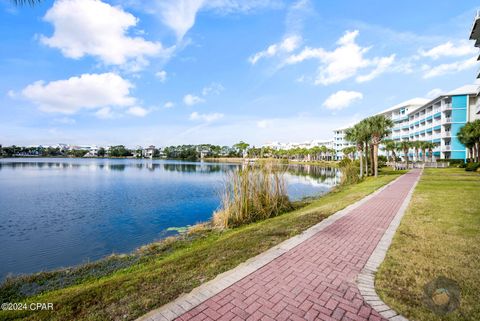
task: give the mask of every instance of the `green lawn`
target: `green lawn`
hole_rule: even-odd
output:
[[[426,169],[414,193],[413,198],[397,232],[385,259],[376,276],[376,289],[380,296],[386,303],[409,319],[426,321],[433,320],[480,320],[480,173],[465,172],[463,169],[449,168],[447,169]],[[441,275],[456,281],[461,289],[461,304],[459,309],[442,317],[431,312],[422,301],[424,285]]]
[[[192,240],[177,241],[163,245],[157,255],[151,255],[128,267],[98,278],[87,277],[76,285],[44,293],[24,300],[28,302],[53,302],[55,312],[0,312],[0,319],[57,320],[131,320],[176,298],[183,293],[187,293],[202,283],[212,279],[217,275],[234,267],[246,260],[301,232],[339,210],[371,193],[399,176],[402,172],[393,172],[385,169],[379,179],[369,178],[356,185],[342,187],[298,210],[267,220],[223,232],[206,232]],[[11,295],[0,288],[0,295]]]

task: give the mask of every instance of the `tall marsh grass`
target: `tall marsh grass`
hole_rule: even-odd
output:
[[[343,158],[339,163],[339,167],[341,171],[341,180],[340,184],[343,185],[348,185],[357,183],[361,181],[360,177],[359,176],[359,165],[357,161],[353,161],[348,158]]]
[[[258,165],[252,164],[245,165],[237,169],[226,174],[225,187],[222,197],[222,204],[221,209],[214,213],[212,220],[214,226],[220,228],[225,228],[234,227],[275,216],[293,208],[289,199],[287,193],[284,167],[270,163],[263,163]]]

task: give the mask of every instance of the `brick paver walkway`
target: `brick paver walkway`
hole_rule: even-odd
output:
[[[367,261],[420,174],[420,170],[414,170],[402,177],[365,203],[312,237],[236,283],[177,318],[176,320],[321,320],[329,321],[350,320],[385,320],[364,301],[354,280]]]

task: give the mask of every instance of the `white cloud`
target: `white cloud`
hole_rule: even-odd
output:
[[[192,106],[197,104],[205,102],[205,99],[202,98],[198,96],[196,96],[192,94],[188,94],[184,96],[183,100],[184,104],[188,106]]]
[[[347,31],[337,42],[338,47],[332,51],[328,51],[322,48],[315,48],[305,47],[300,53],[289,56],[285,61],[286,64],[294,64],[302,62],[308,59],[316,59],[320,61],[320,64],[317,76],[315,80],[315,84],[327,85],[339,82],[357,75],[360,70],[370,68],[369,73],[365,75],[357,76],[357,82],[363,82],[371,80],[388,70],[395,60],[395,55],[381,57],[365,58],[366,53],[370,50],[370,47],[361,47],[355,41],[360,31],[356,30],[354,31]]]
[[[9,90],[7,93],[7,96],[12,99],[15,99],[17,97],[17,93],[13,90]]]
[[[211,94],[216,95],[220,94],[224,89],[223,85],[222,85],[219,83],[213,83],[203,88],[202,93],[203,96],[206,96]]]
[[[169,51],[162,48],[161,43],[148,41],[141,37],[131,37],[127,35],[129,29],[136,26],[138,19],[130,13],[124,11],[119,7],[112,6],[99,0],[58,0],[47,12],[44,19],[54,25],[54,34],[50,37],[41,36],[41,42],[50,47],[60,49],[64,56],[78,60],[86,55],[94,56],[107,65],[123,65],[130,70],[137,71],[149,63],[145,56],[168,55]]]
[[[265,58],[276,56],[277,54],[294,52],[293,51],[298,48],[301,42],[301,37],[296,35],[292,35],[283,39],[281,42],[271,45],[266,49],[262,51],[258,52],[251,56],[248,60],[251,64],[256,64],[260,59]]]
[[[110,107],[128,107],[136,104],[136,99],[130,95],[130,90],[133,86],[129,81],[124,79],[115,73],[104,73],[102,74],[84,74],[78,77],[74,77],[64,80],[59,80],[46,83],[43,81],[38,81],[28,86],[21,91],[24,97],[38,105],[40,110],[46,112],[55,112],[67,114],[73,114],[83,109],[104,109],[98,113],[101,116],[111,115]]]
[[[68,117],[62,117],[60,118],[56,118],[52,121],[59,124],[61,124],[72,125],[76,123],[76,120],[72,118]]]
[[[207,122],[212,122],[220,119],[224,117],[224,115],[220,113],[201,114],[197,112],[193,112],[192,114],[191,112],[189,119],[192,120],[197,120]]]
[[[434,47],[428,50],[422,50],[424,49],[419,50],[420,55],[424,57],[428,57],[434,59],[434,60],[438,59],[442,57],[456,57],[472,55],[476,53],[476,49],[472,44],[472,43],[466,40],[462,40],[455,44],[453,42],[449,41]]]
[[[227,14],[237,12],[248,13],[257,9],[270,8],[276,8],[282,5],[281,0],[156,0],[146,4],[148,12],[158,15],[163,23],[172,30],[176,35],[178,40],[181,40],[190,29],[194,26],[197,14],[202,10],[210,10],[222,14]]]
[[[138,106],[131,106],[133,107],[128,108],[126,112],[127,113],[134,116],[139,117],[143,117],[147,115],[150,111],[142,107]]]
[[[476,56],[468,59],[454,62],[450,63],[441,64],[435,67],[425,66],[423,68],[425,72],[422,78],[430,78],[440,76],[457,72],[465,70],[473,67],[477,65],[477,61]]]
[[[438,88],[433,88],[435,89],[430,90],[426,95],[427,98],[431,98],[432,99],[437,97],[443,93],[444,91],[442,89]]]
[[[115,115],[110,107],[105,107],[100,109],[94,113],[96,117],[100,118],[101,119],[110,119],[115,117]]]
[[[268,120],[260,120],[262,121],[257,121],[256,125],[257,125],[258,128],[264,129],[269,127],[270,123],[270,121]]]
[[[162,71],[156,72],[155,75],[160,81],[160,82],[164,83],[166,81],[167,77],[167,72],[163,70]]]
[[[155,2],[162,21],[164,24],[174,31],[178,39],[182,39],[188,30],[193,27],[197,13],[205,3],[205,0],[164,0]]]
[[[372,62],[372,64],[376,65],[376,67],[367,74],[365,75],[360,75],[356,77],[356,81],[361,83],[369,81],[377,77],[389,69],[392,65],[395,59],[395,54],[393,54],[387,57],[375,58],[374,58]]]
[[[336,110],[340,110],[350,105],[357,100],[363,99],[363,94],[359,92],[353,91],[347,91],[341,90],[331,95],[325,100],[323,104],[327,109]]]
[[[164,104],[164,108],[173,108],[175,105],[173,102],[169,101],[168,101]]]

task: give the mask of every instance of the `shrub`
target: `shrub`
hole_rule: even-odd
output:
[[[480,163],[471,162],[467,164],[466,165],[465,169],[466,171],[470,171],[474,172],[477,171],[478,168],[480,168]]]
[[[387,157],[383,155],[379,155],[378,158],[379,162],[382,161],[386,163],[388,161]]]
[[[234,227],[275,216],[293,208],[288,198],[286,187],[286,182],[284,177],[285,169],[270,163],[265,163],[258,165],[244,165],[243,167],[227,173],[226,180],[225,189],[222,196],[222,208],[213,214],[212,222],[215,227],[224,228]]]
[[[388,161],[387,157],[382,155],[379,155],[378,158],[378,167],[381,168],[386,166],[386,164]]]

